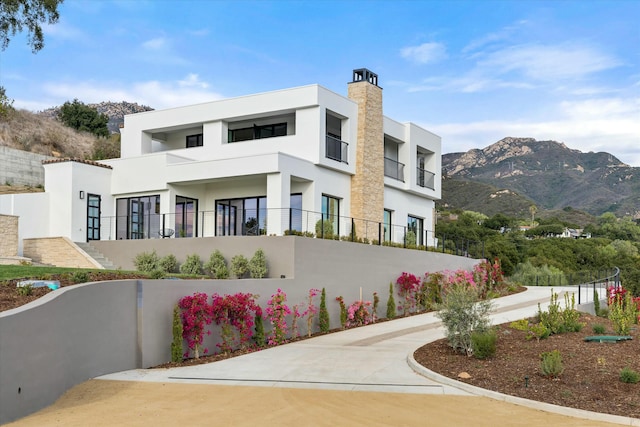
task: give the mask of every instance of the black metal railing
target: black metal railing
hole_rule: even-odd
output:
[[[384,160],[384,175],[391,178],[404,182],[404,164],[395,160],[385,157]]]
[[[421,187],[428,188],[434,190],[435,188],[435,173],[426,170],[419,167],[417,167],[417,185]]]
[[[348,163],[348,143],[340,140],[340,139],[327,135],[326,138],[326,157],[330,159],[338,161],[344,163]]]
[[[587,282],[579,283],[578,286],[578,304],[586,303],[594,300],[596,293],[601,300],[603,295],[607,298],[607,290],[611,287],[618,288],[621,286],[620,279],[620,269],[616,266],[611,272],[611,270],[603,272],[598,271],[593,279]],[[585,297],[582,297],[582,293],[583,289],[586,289],[586,293]],[[592,289],[591,295],[589,295],[589,290]],[[589,275],[594,274],[590,272]]]
[[[332,215],[292,208],[261,209],[259,213],[254,209],[238,210],[231,218],[216,211],[203,211],[193,212],[187,216],[174,213],[155,213],[143,216],[101,216],[101,234],[104,240],[114,240],[205,237],[220,236],[300,235],[319,238],[359,242],[372,244],[423,249],[435,248],[437,240],[432,230],[419,230],[409,229],[408,225],[391,224],[350,217]],[[447,250],[448,252],[462,254],[462,249]]]

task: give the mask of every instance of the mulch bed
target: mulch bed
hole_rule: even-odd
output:
[[[526,332],[510,328],[508,324],[499,325],[497,350],[495,356],[486,360],[480,360],[453,352],[446,339],[440,340],[423,346],[414,353],[416,361],[427,368],[442,375],[479,387],[511,395],[568,407],[629,417],[640,418],[640,383],[634,384],[622,383],[619,378],[619,371],[627,366],[640,373],[640,335],[637,327],[631,332],[632,340],[611,343],[585,342],[584,337],[594,335],[593,324],[605,325],[607,335],[614,335],[612,325],[609,319],[583,314],[580,320],[585,324],[582,331],[557,335],[538,341],[525,339]],[[565,370],[556,380],[542,376],[540,367],[541,353],[560,350]],[[462,379],[457,376],[463,372],[469,373],[470,379]],[[528,376],[528,387],[524,378]]]

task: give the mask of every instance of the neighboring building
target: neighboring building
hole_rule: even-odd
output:
[[[378,76],[367,69],[357,69],[348,87],[348,98],[316,85],[312,85],[164,110],[150,111],[126,116],[121,133],[121,158],[95,162],[64,159],[45,161],[45,193],[30,198],[27,194],[0,197],[0,213],[20,216],[21,238],[63,236],[75,241],[191,237],[233,235],[279,235],[295,232],[326,233],[382,241],[404,242],[414,231],[417,244],[434,245],[435,202],[441,195],[441,138],[411,123],[399,123],[383,115],[382,88],[378,86]]]

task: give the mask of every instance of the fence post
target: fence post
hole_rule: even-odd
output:
[[[379,245],[382,245],[382,223],[379,222],[378,225],[378,239]]]
[[[355,231],[355,224],[353,216],[351,219],[351,239],[352,243],[354,241]]]

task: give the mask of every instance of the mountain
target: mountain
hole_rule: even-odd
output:
[[[482,149],[472,149],[465,153],[452,153],[443,155],[442,161],[443,173],[443,194],[440,206],[478,211],[490,215],[500,212],[507,214],[522,212],[526,214],[531,203],[544,210],[584,211],[592,215],[599,215],[605,212],[612,212],[619,216],[630,215],[640,219],[640,169],[625,164],[612,155],[604,152],[586,153],[568,148],[565,144],[554,141],[538,141],[532,138],[518,138],[508,137]]]
[[[105,114],[109,117],[108,128],[112,134],[119,133],[119,128],[121,124],[123,124],[125,115],[154,110],[152,108],[144,105],[140,105],[136,103],[132,103],[124,101],[118,102],[109,102],[103,102],[91,104],[86,104],[90,107],[95,108],[100,114]],[[61,107],[57,106],[45,110],[39,113],[47,117],[57,118],[59,112]]]

